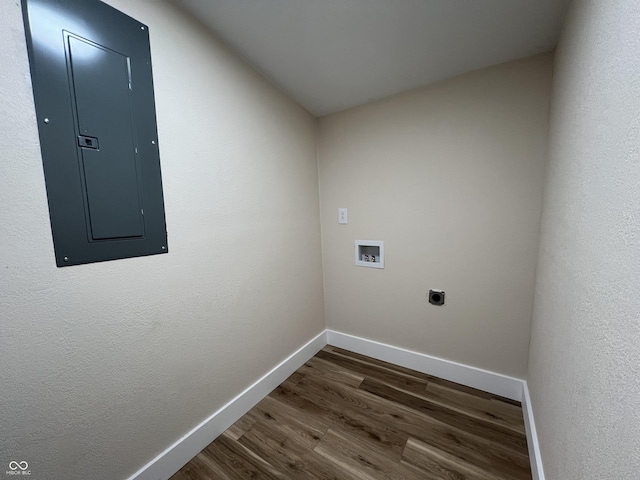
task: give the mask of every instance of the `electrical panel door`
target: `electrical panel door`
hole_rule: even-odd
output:
[[[148,27],[98,0],[22,0],[50,215],[57,265],[63,266],[168,252],[156,123]]]

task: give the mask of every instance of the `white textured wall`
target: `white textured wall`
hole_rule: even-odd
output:
[[[326,319],[329,328],[502,373],[524,378],[526,371],[547,138],[552,55],[545,54],[475,72],[425,88],[321,118],[318,137]],[[384,270],[354,266],[354,239],[384,240],[386,255]],[[446,290],[446,307],[430,306],[425,293],[430,287]],[[349,225],[337,225],[337,208],[348,207]]]
[[[114,479],[127,477],[240,392],[324,328],[321,262],[316,254],[320,249],[320,236],[314,119],[229,53],[198,24],[168,2],[112,0],[108,2],[150,26],[161,158],[170,250],[170,254],[64,268],[55,266],[20,6],[17,0],[2,0],[0,10],[0,473],[11,460],[27,460],[34,479]]]
[[[640,5],[637,0],[575,1],[570,11],[557,52],[553,86],[549,165],[546,182],[528,377],[546,476],[550,480],[634,480],[640,478]]]

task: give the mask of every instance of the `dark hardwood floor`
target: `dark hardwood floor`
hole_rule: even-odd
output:
[[[327,346],[173,476],[171,480],[270,479],[482,479],[531,479],[521,405],[517,402],[337,348]]]

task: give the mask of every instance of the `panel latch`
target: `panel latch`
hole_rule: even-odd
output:
[[[98,149],[98,140],[96,137],[92,137],[79,135],[78,138],[78,144],[80,147],[94,149]]]

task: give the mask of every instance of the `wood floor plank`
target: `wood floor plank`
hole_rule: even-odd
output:
[[[485,437],[523,454],[528,453],[526,440],[525,436],[503,427],[465,415],[448,408],[398,390],[374,380],[366,378],[358,388],[409,407],[459,429]]]
[[[334,382],[351,386],[356,387],[364,380],[364,375],[360,375],[344,369],[337,366],[332,363],[316,357],[314,357],[304,364],[298,371],[299,372],[308,375],[325,377]]]
[[[260,402],[250,411],[268,427],[273,426],[280,429],[284,433],[297,439],[297,441],[307,448],[313,449],[328,429],[329,427],[326,422],[320,422],[311,417],[302,415],[298,410],[293,409],[271,397],[267,397]]]
[[[375,455],[361,439],[352,436],[344,432],[329,429],[319,444],[315,447],[314,451],[341,467],[357,478],[369,480],[387,479],[424,480],[424,476],[386,458]]]
[[[335,347],[326,346],[173,476],[172,480],[308,479],[313,480],[385,479],[468,480],[531,480],[531,475],[521,406],[518,402]]]
[[[398,431],[426,442],[444,451],[476,464],[495,474],[526,478],[530,471],[528,456],[495,442],[495,438],[489,439],[477,436],[475,432],[469,432],[444,423],[404,405],[398,404],[365,391],[359,389],[351,394],[359,398],[357,402],[351,402],[353,406],[357,405],[363,409],[362,417],[374,419]]]
[[[233,424],[226,432],[230,437],[236,440],[244,434],[258,419],[255,415],[253,411],[250,411]]]
[[[246,447],[256,452],[262,457],[267,458],[282,472],[291,478],[296,479],[331,480],[343,480],[351,476],[340,466],[327,461],[312,450],[306,448],[280,428],[266,425],[260,420],[238,441]]]
[[[297,370],[297,371],[290,375],[285,381],[295,384],[297,384],[300,379],[304,378],[304,373]]]
[[[454,390],[458,390],[462,392],[477,396],[480,398],[488,398],[516,406],[516,407],[521,408],[521,402],[494,394],[488,392],[484,392],[475,388],[464,385],[440,378],[434,377],[431,381],[431,383],[436,383]]]
[[[507,427],[524,435],[525,434],[524,421],[522,414],[521,408],[515,406],[492,398],[486,399],[457,390],[451,389],[443,385],[434,383],[429,383],[424,394],[427,398],[441,404],[460,410],[469,415],[494,423]]]
[[[410,438],[405,449],[401,463],[405,465],[415,467],[418,472],[424,472],[425,476],[429,476],[441,480],[504,480],[505,477],[499,477],[490,473],[485,470],[470,463],[462,461],[458,458],[437,449],[430,445],[415,439]]]
[[[376,359],[335,347],[330,347],[327,352],[336,354],[352,358],[368,364],[379,366],[409,377],[414,377],[430,383],[432,382],[445,387],[467,393],[482,398],[489,398],[516,406],[520,408],[521,402],[487,392],[431,375],[416,371]]]
[[[287,403],[301,410],[319,415],[323,418],[335,429],[352,433],[355,437],[360,437],[370,442],[370,447],[382,455],[396,457],[399,461],[408,436],[397,432],[388,426],[357,412],[347,402],[337,402],[326,398],[328,391],[319,389],[310,382],[304,381],[304,386],[297,386],[281,384],[272,394],[282,402]]]
[[[199,453],[171,478],[173,480],[230,480],[230,478],[225,471],[213,471],[202,459],[202,453]]]
[[[415,437],[464,460],[476,464],[490,472],[515,478],[526,478],[530,471],[528,457],[503,446],[492,439],[481,438],[473,432],[464,431],[441,422],[430,416],[359,389],[352,389],[339,385],[334,385],[332,390],[325,393],[315,392],[315,396],[326,395],[330,398],[336,395],[350,399],[342,405],[343,410],[348,411],[350,417],[363,420],[370,419],[369,423],[376,421],[400,436],[404,434]],[[302,380],[300,385],[303,389],[310,380]],[[357,414],[352,409],[360,409]]]
[[[389,372],[387,368],[379,369],[373,365],[369,366],[362,365],[360,361],[341,358],[336,354],[324,352],[323,356],[326,360],[347,369],[356,369],[362,374],[369,372],[368,376],[384,384],[433,402],[456,410],[470,416],[496,424],[515,431],[524,435],[524,424],[522,420],[521,410],[514,406],[495,399],[488,395],[481,397],[460,389],[454,389],[431,381],[427,382],[416,378],[412,379],[403,378]],[[510,412],[515,408],[519,413],[519,419]]]
[[[203,469],[206,468],[208,475],[203,477],[197,477],[201,480],[222,480],[232,480],[236,477],[235,473],[228,470],[222,465],[210,458],[206,452],[202,451],[195,457],[200,463]]]
[[[370,364],[338,354],[321,351],[317,355],[317,357],[344,369],[362,375],[366,378],[372,378],[378,381],[407,391],[419,393],[424,392],[428,383],[427,381],[416,377],[397,373],[388,368]]]
[[[324,419],[318,416],[312,415],[308,415],[303,411],[292,407],[278,400],[275,395],[270,395],[266,397],[253,408],[257,409],[251,412],[257,411],[258,407],[262,407],[274,409],[286,416],[294,418],[305,424],[309,428],[318,432],[324,433],[329,427],[329,423]]]
[[[227,435],[223,434],[203,450],[202,453],[218,466],[219,470],[223,472],[231,478],[237,479],[246,478],[252,478],[270,480],[285,480],[287,477],[280,473],[266,460],[260,457],[253,452],[237,442]]]
[[[395,373],[425,381],[429,381],[436,377],[430,375],[377,359],[353,352],[336,347],[331,347],[331,349],[325,352],[340,355],[367,364],[387,369]]]

